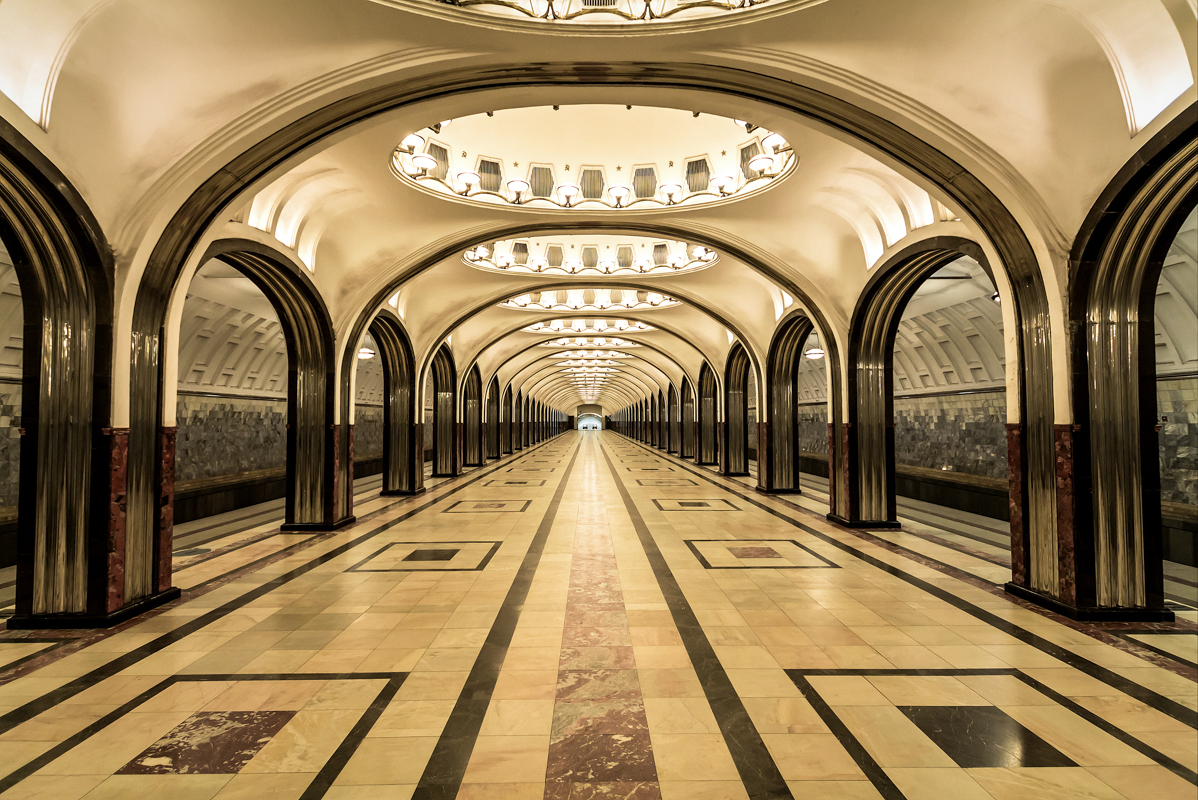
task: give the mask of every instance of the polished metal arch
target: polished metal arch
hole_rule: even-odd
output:
[[[850,422],[843,431],[846,471],[843,476],[850,516],[829,515],[835,521],[855,527],[897,527],[893,411],[893,355],[895,338],[903,310],[925,279],[944,266],[966,255],[974,259],[994,279],[985,254],[976,243],[956,237],[936,237],[905,248],[880,265],[860,296],[851,321],[849,343],[850,370],[847,382]],[[1018,441],[1008,449],[1039,460],[1011,464],[1012,486],[1020,486],[1019,477],[1028,475],[1028,493],[1012,492],[1012,538],[1030,536],[1030,547],[1036,551],[1032,580],[1038,585],[1055,585],[1057,535],[1054,503],[1052,451],[1043,440],[1045,425],[1027,424],[1028,448],[1019,445],[1024,427],[1008,425],[1008,437]],[[1015,512],[1017,494],[1024,507]],[[1051,437],[1051,417],[1046,430]]]
[[[431,375],[433,383],[433,477],[452,477],[458,475],[458,444],[456,414],[458,381],[452,356],[447,345],[442,345],[437,351],[431,363]]]
[[[677,387],[671,382],[668,394],[668,443],[667,452],[671,454],[679,454],[681,437],[681,423],[679,399],[679,393]]]
[[[22,297],[24,316],[22,363],[22,431],[18,509],[16,609],[8,628],[56,626],[58,617],[70,617],[72,628],[108,624],[136,603],[162,602],[178,593],[171,590],[170,525],[160,539],[151,542],[149,592],[129,595],[121,572],[125,562],[123,506],[127,431],[111,429],[111,361],[114,264],[110,248],[94,215],[69,180],[9,123],[0,118],[0,236],[13,261]]]
[[[423,470],[423,424],[417,421],[421,395],[416,386],[416,364],[410,340],[399,319],[389,311],[382,311],[371,322],[369,332],[379,347],[384,376],[384,459],[382,495],[415,494],[424,491]]]
[[[749,435],[755,437],[757,432],[748,430],[748,372],[754,368],[742,344],[737,341],[729,353],[725,368],[724,399],[723,456],[721,460],[721,473],[728,476],[748,476]]]
[[[695,446],[698,437],[698,423],[695,396],[689,379],[684,379],[682,384],[680,408],[680,424],[681,432],[679,457],[686,459],[692,459],[696,457]]]
[[[803,312],[792,312],[780,322],[771,341],[767,365],[767,383],[770,399],[765,435],[761,437],[765,448],[758,456],[759,484],[764,491],[775,493],[799,493],[800,454],[797,397],[798,370],[803,358],[802,347],[813,329],[812,320]],[[834,480],[829,483],[834,494],[838,483]]]
[[[1148,619],[1172,618],[1164,604],[1155,361],[1155,298],[1163,261],[1185,217],[1198,203],[1198,107],[1192,105],[1137,153],[1109,184],[1089,214],[1072,250],[1070,313],[1075,372],[1073,384],[1074,427],[1058,426],[1054,436],[1059,463],[1072,494],[1062,526],[1068,536],[1069,559],[1062,559],[1060,583],[1046,588],[1033,580],[1027,587],[1054,596],[1074,612],[1092,607],[1091,617],[1107,610]]]
[[[504,389],[502,396],[500,415],[501,419],[501,439],[502,455],[513,454],[513,419],[514,412],[512,387],[509,383]]]
[[[498,378],[494,376],[488,385],[486,404],[486,421],[484,425],[486,442],[486,451],[488,459],[496,459],[501,456],[500,445],[500,392]]]
[[[481,466],[484,460],[482,384],[481,375],[476,364],[469,371],[463,387],[463,460],[465,466]]]
[[[706,465],[718,464],[720,448],[718,431],[719,427],[717,394],[718,390],[717,382],[714,372],[708,363],[705,361],[700,371],[698,398],[696,405],[696,411],[698,423],[698,438],[695,458],[697,464]]]

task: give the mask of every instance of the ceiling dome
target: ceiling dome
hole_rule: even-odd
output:
[[[783,137],[748,122],[709,114],[668,108],[590,104],[507,109],[443,121],[405,136],[392,155],[391,170],[400,180],[428,191],[471,202],[549,210],[621,211],[650,210],[724,202],[760,191],[792,172],[799,159]]]

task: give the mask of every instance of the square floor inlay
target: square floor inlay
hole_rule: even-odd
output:
[[[684,540],[689,549],[706,569],[790,569],[813,568],[839,568],[835,564],[793,540]]]
[[[532,500],[492,501],[463,500],[454,503],[441,513],[519,513],[524,511],[531,505]]]
[[[181,723],[119,770],[116,774],[127,775],[181,774],[236,774],[293,718],[295,711],[213,711],[196,713]]]
[[[677,499],[653,499],[652,501],[659,511],[740,511],[741,509],[725,499],[701,498],[681,498]]]
[[[638,485],[647,487],[658,486],[694,486],[698,485],[695,481],[684,478],[655,478],[643,479],[637,478],[636,482]]]
[[[526,480],[506,479],[488,480],[483,485],[484,487],[507,486],[516,486],[541,487],[545,485],[546,481],[531,479]]]
[[[457,548],[448,548],[446,549],[418,549],[407,555],[403,560],[405,562],[420,561],[449,561],[460,552]]]
[[[900,711],[962,768],[1074,767],[1078,765],[1054,747],[1000,709],[992,706],[898,706]]]
[[[554,472],[556,468],[552,467],[536,468],[526,468],[513,467],[505,471],[510,472],[520,472],[543,473],[549,473]]]
[[[349,571],[372,572],[446,571],[480,571],[485,568],[502,543],[497,541],[443,542],[401,542],[388,544],[352,567]]]

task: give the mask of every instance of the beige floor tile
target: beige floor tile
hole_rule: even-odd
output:
[[[215,795],[215,800],[298,800],[316,777],[314,773],[287,773],[283,774],[237,774]]]
[[[414,700],[456,699],[469,674],[468,672],[427,672],[425,673],[413,673],[407,677],[397,693],[398,699]]]
[[[680,734],[656,733],[650,732],[658,778],[662,781],[724,781],[739,780],[739,775],[721,735],[717,734]]]
[[[349,786],[335,785],[325,794],[323,800],[410,800],[416,788],[416,784],[400,785],[383,785],[376,784],[372,785]]]
[[[396,740],[387,738],[368,738],[363,740],[335,781],[335,785],[400,785],[417,784],[437,743],[436,737],[411,737],[402,740],[402,746],[397,748]]]
[[[1099,697],[1085,696],[1076,698],[1076,703],[1093,712],[1106,721],[1125,731],[1131,732],[1150,731],[1172,731],[1184,733],[1194,730],[1184,723],[1145,705],[1125,695]],[[1011,705],[1021,705],[1012,701]]]
[[[529,777],[545,775],[548,760],[549,736],[509,736],[481,736],[477,739],[463,779],[463,784],[496,783],[526,783]]]
[[[231,779],[232,775],[112,775],[87,795],[88,800],[127,800],[132,797],[141,800],[212,800]]]
[[[1089,767],[1088,771],[1125,796],[1129,800],[1191,800],[1196,794],[1195,786],[1161,765],[1146,766]]]
[[[720,734],[719,727],[708,703],[705,698],[645,698],[644,702],[650,733],[687,733]]]
[[[637,669],[643,698],[701,698],[705,695],[696,675],[692,669]]]
[[[528,782],[530,783],[489,783],[463,784],[454,800],[543,800],[545,788],[544,783]]]
[[[500,736],[504,735],[525,736],[548,736],[552,727],[554,704],[554,699],[509,700],[493,700],[488,707],[479,736]]]
[[[783,776],[788,781],[851,781],[864,779],[864,775],[832,734],[763,734],[763,739]]]
[[[991,795],[974,780],[969,773],[954,766],[948,769],[932,768],[887,768],[885,772],[908,800],[992,800]]]
[[[991,768],[966,770],[970,776],[996,800],[1082,800],[1127,800],[1121,794],[1083,768],[1029,768],[1009,769]]]
[[[455,705],[455,700],[425,700],[419,701],[393,700],[380,716],[367,735],[371,737],[439,737]]]
[[[638,669],[664,669],[685,668],[691,665],[690,659],[685,648],[680,646],[633,646],[635,661]]]
[[[684,781],[662,780],[659,785],[662,800],[750,800],[741,781]]]
[[[1056,705],[1056,702],[1013,675],[957,675],[957,680],[981,697],[994,705]]]
[[[515,670],[503,669],[499,674],[492,699],[551,699],[555,697],[558,675],[557,670]]]
[[[864,676],[809,676],[808,680],[825,702],[832,706],[871,705],[894,705]]]
[[[50,776],[40,776],[36,775],[24,779],[4,793],[5,800],[79,800],[110,776],[104,775]]]
[[[189,716],[192,711],[172,711],[151,713],[129,713],[105,728],[100,735],[94,735],[39,770],[37,774],[80,775],[114,773]],[[0,759],[6,764],[25,763],[28,759],[16,750],[17,746],[38,746],[40,752],[49,747],[49,742],[0,742]]]
[[[789,781],[788,785],[795,798],[803,798],[803,800],[881,800],[882,796],[867,779],[854,781]]]
[[[869,676],[868,681],[893,704],[901,706],[941,705],[991,705],[954,676],[916,676],[894,675],[892,676]]]
[[[788,676],[782,670],[762,669],[727,669],[726,672],[738,695],[742,697],[776,697],[799,696],[798,690]]]

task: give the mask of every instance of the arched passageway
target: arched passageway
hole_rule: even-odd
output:
[[[501,456],[500,444],[501,438],[500,415],[500,390],[497,378],[492,378],[487,388],[486,409],[486,420],[485,424],[487,455],[487,459],[497,459]]]
[[[681,431],[679,457],[686,459],[695,459],[695,444],[698,437],[698,423],[694,393],[689,378],[684,378],[682,384],[680,406],[680,427]]]
[[[513,453],[513,434],[514,430],[513,415],[514,410],[512,388],[510,384],[505,387],[502,395],[501,408],[500,412],[501,416],[502,446],[502,455]]]

